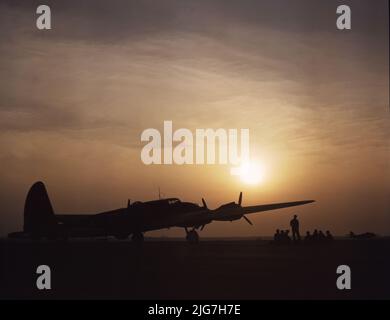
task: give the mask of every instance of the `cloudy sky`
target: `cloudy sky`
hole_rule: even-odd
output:
[[[232,223],[215,223],[206,227],[202,236],[253,236],[272,233],[276,227],[287,227],[292,213],[299,213],[303,229],[322,228],[338,233],[370,231],[390,235],[390,143],[388,77],[388,1],[342,1],[352,8],[352,30],[341,31],[336,28],[336,9],[341,1],[285,0],[231,0],[45,1],[52,9],[52,30],[41,31],[36,28],[36,8],[42,1],[0,0],[0,235],[22,228],[24,199],[30,185],[38,179],[45,182],[56,213],[95,212],[124,206],[129,198],[136,200],[156,199],[159,186],[164,194],[199,203],[203,196],[211,207],[237,199],[239,191],[243,191],[245,205],[315,198],[317,203],[306,207],[263,213],[253,216],[254,228],[242,221]],[[162,130],[163,120],[172,120],[174,128],[249,128],[252,153],[265,169],[264,181],[257,186],[247,185],[230,174],[230,167],[222,165],[192,166],[146,166],[140,161],[141,132],[149,127]],[[155,231],[154,235],[183,235],[183,230]]]

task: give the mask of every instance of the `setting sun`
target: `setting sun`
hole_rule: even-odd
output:
[[[264,180],[265,173],[265,169],[263,165],[258,162],[254,161],[250,161],[243,163],[240,167],[232,169],[233,174],[238,176],[241,180],[243,182],[247,184],[254,185],[256,185],[263,182]]]

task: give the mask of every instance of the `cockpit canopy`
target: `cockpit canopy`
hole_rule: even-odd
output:
[[[169,206],[181,203],[181,200],[177,198],[165,198],[167,199],[162,199],[150,201],[145,202],[137,201],[132,204],[132,206],[138,206],[142,205],[149,206],[158,206],[156,207],[165,206]]]
[[[167,198],[169,199],[164,199],[168,201],[168,204],[176,204],[181,202],[180,199],[176,198]]]

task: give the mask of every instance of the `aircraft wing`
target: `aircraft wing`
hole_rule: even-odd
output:
[[[195,212],[190,212],[180,216],[180,218],[176,218],[174,224],[177,226],[203,226],[213,221],[230,221],[237,220],[243,218],[252,224],[245,216],[247,214],[290,207],[302,205],[310,203],[315,202],[314,200],[309,200],[290,202],[268,204],[252,206],[242,207],[241,202],[242,197],[240,194],[240,199],[238,204],[233,202],[222,206],[216,209],[212,210],[207,209]]]
[[[230,221],[237,220],[243,217],[251,224],[245,216],[245,215],[253,213],[272,210],[302,205],[310,203],[315,202],[314,200],[308,200],[291,202],[277,203],[260,205],[243,207],[241,205],[241,194],[240,196],[240,200],[238,204],[234,203],[228,204],[221,207],[213,211],[213,220],[220,221]]]
[[[315,202],[315,200],[306,200],[302,201],[288,202],[282,203],[278,203],[261,205],[253,206],[242,207],[243,213],[246,214],[254,213],[264,211],[272,210],[302,205],[310,203]]]

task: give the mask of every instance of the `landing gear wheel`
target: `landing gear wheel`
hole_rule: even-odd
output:
[[[131,238],[133,242],[138,243],[142,243],[144,241],[144,237],[142,233],[135,233],[131,236],[133,237]]]
[[[187,243],[193,244],[197,244],[199,241],[199,236],[197,232],[195,231],[197,230],[192,230],[187,233],[186,240],[189,242]]]

